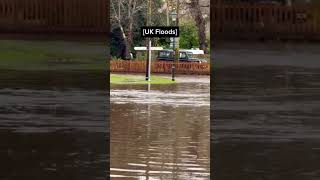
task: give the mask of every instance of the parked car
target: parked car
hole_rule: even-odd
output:
[[[196,63],[208,62],[205,60],[194,57],[192,52],[187,52],[189,51],[181,50],[183,51],[179,51],[179,61],[182,62],[198,62]],[[174,59],[174,57],[173,50],[162,50],[158,52],[157,60],[160,61],[173,61]]]

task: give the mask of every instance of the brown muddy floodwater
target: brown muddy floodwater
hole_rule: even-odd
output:
[[[201,77],[193,77],[183,76],[176,79],[179,83],[172,85],[137,85],[120,85],[112,86],[110,95],[111,105],[111,129],[110,174],[112,179],[165,180],[199,180],[210,179],[209,169],[210,165],[209,161],[210,145],[210,121],[209,110],[210,98],[209,77],[205,76]]]
[[[7,71],[1,70],[0,76],[0,179],[7,180],[17,179],[50,180],[78,180],[105,179],[107,175],[108,165],[108,150],[107,135],[108,125],[106,115],[106,111],[108,103],[107,96],[105,81],[105,77],[103,73],[90,72],[39,72],[31,71],[27,72],[17,71]]]
[[[320,45],[312,44],[255,44],[245,43],[239,44],[223,44],[216,49],[214,56],[217,67],[215,71],[215,89],[212,105],[213,120],[211,124],[212,132],[211,137],[213,141],[213,178],[219,180],[313,180],[320,179],[320,94]]]

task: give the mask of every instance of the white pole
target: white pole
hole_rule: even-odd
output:
[[[148,81],[151,81],[151,38],[149,38],[148,49]]]
[[[148,46],[147,48],[148,54],[146,66],[147,70],[146,71],[146,80],[150,82],[151,66],[151,38],[149,38],[147,39],[148,43],[147,46]],[[148,0],[148,4],[147,17],[147,26],[150,26],[151,24],[151,0]]]

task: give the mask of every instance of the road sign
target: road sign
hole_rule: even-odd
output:
[[[170,48],[173,48],[173,44],[175,41],[175,48],[179,48],[179,37],[175,38],[170,38]]]
[[[179,27],[175,26],[170,27],[166,26],[143,26],[145,27],[141,27],[141,36],[144,37],[179,37]]]

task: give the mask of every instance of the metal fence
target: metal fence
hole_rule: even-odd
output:
[[[303,38],[316,39],[320,40],[320,4],[296,4],[291,6],[287,6],[275,4],[260,4],[238,3],[222,3],[218,1],[213,5],[211,10],[213,29],[214,35],[218,37],[231,38],[257,38],[261,37],[270,38],[285,38],[294,39]]]
[[[107,32],[108,28],[107,26],[108,8],[107,0],[0,0],[0,32],[10,31],[11,32]]]

